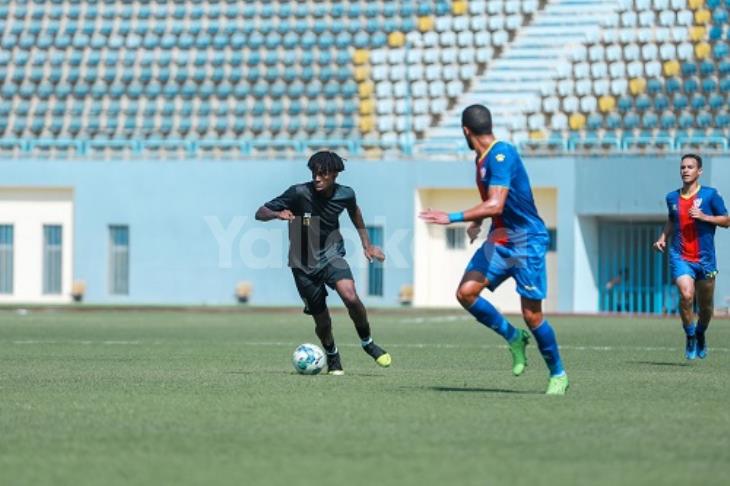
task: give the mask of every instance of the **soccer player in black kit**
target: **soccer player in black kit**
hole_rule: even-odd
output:
[[[327,354],[328,373],[332,375],[343,375],[343,370],[339,353],[333,337],[331,318],[326,302],[327,292],[325,285],[336,291],[347,308],[361,341],[362,349],[372,357],[379,366],[388,367],[391,363],[391,356],[373,341],[365,307],[356,293],[353,276],[346,261],[344,242],[339,230],[339,216],[345,209],[359,234],[365,256],[370,261],[384,261],[385,257],[381,249],[371,245],[360,209],[357,205],[354,189],[335,182],[339,173],[345,170],[343,159],[332,151],[319,151],[310,158],[307,165],[312,174],[312,181],[291,186],[284,193],[260,207],[255,216],[258,221],[284,220],[289,222],[289,262],[298,291],[305,304],[304,312],[313,316],[316,332]]]

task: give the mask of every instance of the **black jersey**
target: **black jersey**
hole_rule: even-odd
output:
[[[323,268],[331,259],[345,257],[344,242],[339,230],[339,216],[345,210],[353,216],[357,206],[354,189],[336,183],[331,197],[324,197],[315,190],[312,182],[290,186],[282,195],[264,204],[269,209],[275,211],[290,210],[296,218],[289,223],[289,266],[311,272]]]

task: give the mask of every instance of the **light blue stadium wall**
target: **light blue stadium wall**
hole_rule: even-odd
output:
[[[288,270],[284,265],[286,236],[284,222],[258,223],[252,217],[258,206],[293,183],[309,179],[304,161],[80,161],[2,160],[2,187],[73,187],[75,196],[75,221],[74,278],[87,283],[87,303],[233,304],[235,283],[245,280],[254,283],[253,305],[298,305],[299,300]],[[595,309],[590,287],[596,285],[590,260],[598,255],[595,234],[597,217],[664,218],[663,194],[678,186],[678,156],[628,156],[607,158],[531,157],[526,161],[534,187],[555,187],[558,191],[559,310],[564,311]],[[391,160],[382,162],[351,160],[339,181],[355,188],[367,223],[383,224],[391,258],[385,264],[384,298],[365,298],[368,305],[397,305],[400,285],[412,283],[412,244],[414,217],[414,195],[416,188],[473,188],[473,167],[468,158],[462,161]],[[118,297],[108,295],[108,224],[130,225],[131,267],[130,296]],[[273,232],[283,244],[268,260],[275,268],[252,269],[243,260],[238,249],[241,235],[253,236],[251,232]],[[234,243],[230,267],[219,263],[219,247],[205,217],[215,217],[225,227],[237,218],[244,218]],[[730,195],[730,157],[708,157],[703,181]],[[720,231],[717,239],[721,274],[718,280],[718,302],[730,293],[730,231]],[[366,271],[358,246],[348,242],[348,254],[363,296]],[[260,257],[268,248],[260,242],[253,252]],[[341,227],[352,228],[345,215]]]

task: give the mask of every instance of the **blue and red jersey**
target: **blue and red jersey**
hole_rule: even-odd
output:
[[[691,195],[682,195],[680,190],[676,190],[667,194],[666,199],[669,220],[673,223],[673,232],[669,251],[671,258],[680,258],[688,262],[699,263],[705,268],[716,268],[714,237],[716,225],[697,220],[691,217],[689,212],[692,207],[698,207],[705,215],[719,216],[728,214],[723,199],[715,188],[701,186]]]
[[[490,146],[476,161],[476,181],[482,200],[487,201],[489,187],[501,186],[509,190],[501,216],[492,218],[492,224],[487,240],[499,245],[511,246],[525,243],[536,237],[548,238],[547,229],[536,208],[529,179],[524,164],[515,147],[507,142],[495,141]]]

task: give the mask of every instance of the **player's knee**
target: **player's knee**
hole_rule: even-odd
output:
[[[542,312],[537,312],[530,309],[523,309],[522,311],[523,319],[526,324],[532,328],[536,327],[542,322],[543,318]]]
[[[359,306],[360,304],[360,300],[357,294],[354,290],[342,292],[341,297],[343,302],[345,306],[349,308]]]
[[[460,304],[465,308],[471,307],[476,299],[479,293],[476,293],[471,289],[465,286],[460,286],[457,290],[456,297]]]

